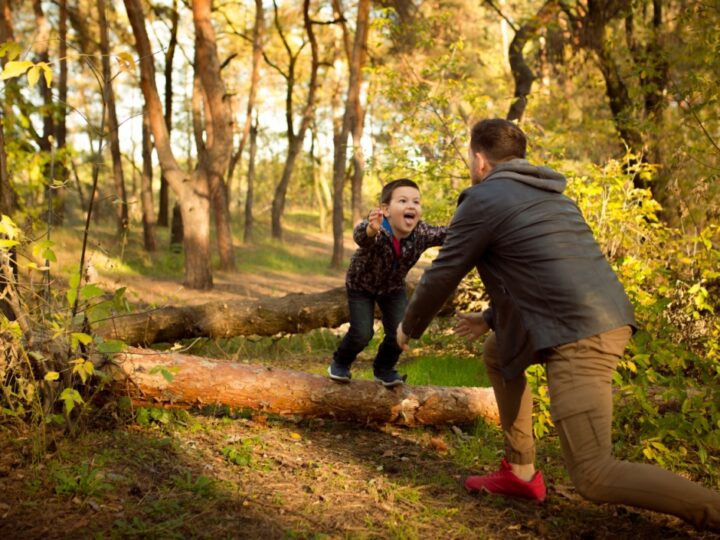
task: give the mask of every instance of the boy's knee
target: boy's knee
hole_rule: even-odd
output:
[[[359,327],[352,328],[350,333],[355,341],[363,344],[363,347],[367,345],[371,340],[374,335],[374,330],[372,326],[365,328],[357,328]]]

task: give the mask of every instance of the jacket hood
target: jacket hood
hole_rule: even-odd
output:
[[[490,173],[483,181],[483,183],[489,180],[499,178],[509,178],[546,191],[561,193],[564,191],[567,183],[566,178],[561,174],[545,166],[537,166],[533,165],[524,159],[513,159],[496,165]]]

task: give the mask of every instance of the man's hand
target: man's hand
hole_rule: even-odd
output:
[[[404,332],[402,328],[402,324],[401,322],[397,329],[396,339],[399,347],[404,351],[410,350],[408,344],[409,338]]]
[[[368,225],[366,229],[366,234],[370,237],[376,236],[379,232],[382,225],[383,214],[381,208],[373,208],[370,212],[368,216]]]
[[[477,339],[489,331],[491,329],[480,312],[475,312],[471,313],[464,313],[458,314],[457,320],[454,329],[455,333],[460,336],[470,340]]]

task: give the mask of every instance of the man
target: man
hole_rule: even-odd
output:
[[[525,160],[526,136],[514,123],[499,119],[487,119],[473,125],[468,156],[472,186],[462,193],[445,242],[437,258],[423,275],[398,330],[398,344],[405,349],[409,338],[419,338],[437,312],[464,276],[476,266],[492,302],[484,313],[460,315],[456,330],[460,335],[476,338],[494,329],[484,344],[484,358],[498,404],[507,453],[497,473],[466,478],[465,487],[472,492],[485,492],[542,501],[547,493],[541,473],[534,468],[535,448],[532,432],[532,397],[523,371],[531,364],[541,362],[546,365],[552,417],[558,431],[564,456],[572,480],[580,494],[593,501],[625,504],[678,516],[696,527],[720,531],[720,494],[656,466],[618,461],[611,456],[612,375],[635,325],[632,306],[614,272],[605,259],[578,207],[563,193],[566,178],[549,168],[534,166]]]

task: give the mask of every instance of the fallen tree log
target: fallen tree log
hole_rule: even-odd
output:
[[[350,320],[345,287],[338,287],[318,293],[292,293],[283,297],[252,301],[214,302],[196,306],[166,307],[116,317],[95,329],[95,333],[106,339],[118,339],[130,345],[149,345],[155,343],[171,343],[178,340],[198,337],[211,338],[224,338],[249,335],[270,336],[282,333],[294,334],[307,332],[317,328],[334,328]],[[409,285],[408,294],[414,290],[414,285]]]
[[[479,418],[498,424],[497,405],[491,388],[420,386],[404,385],[390,389],[369,380],[354,380],[349,384],[338,384],[323,376],[263,366],[243,364],[176,353],[132,348],[113,357],[113,376],[116,391],[126,393],[137,404],[159,406],[175,406],[186,407],[219,404],[237,408],[249,408],[262,412],[309,417],[328,417],[365,423],[390,423],[407,426],[451,424],[467,424]]]

